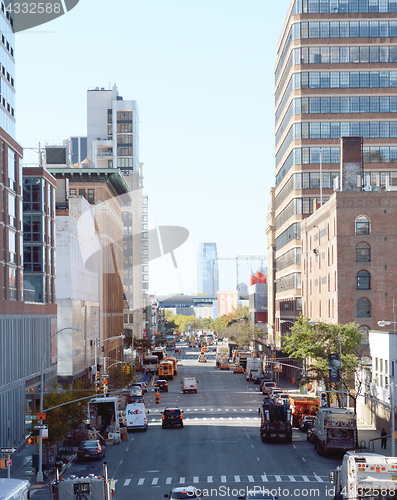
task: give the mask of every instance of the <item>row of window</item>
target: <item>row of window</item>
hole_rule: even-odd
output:
[[[82,196],[83,197],[91,204],[95,204],[95,190],[93,189],[79,189],[78,192],[78,196]],[[77,196],[77,189],[73,188],[69,190],[70,196]]]
[[[397,63],[397,46],[391,46],[383,45],[381,46],[342,46],[331,47],[327,46],[307,47],[297,48],[292,51],[292,64],[296,65],[305,64],[344,64],[348,63],[357,64],[380,63]]]
[[[371,121],[369,122],[311,122],[299,123],[292,125],[291,130],[292,136],[292,140],[309,139],[338,139],[341,137],[362,137],[366,139],[373,138],[397,138],[397,121],[391,121],[381,122]]]
[[[276,187],[279,185],[290,169],[293,165],[308,164],[320,164],[320,148],[294,148],[283,165],[283,166],[276,175]],[[383,147],[376,146],[372,147],[363,147],[363,160],[364,164],[381,163],[397,163],[397,147],[393,146],[387,146]],[[322,162],[323,164],[327,163],[330,164],[339,163],[340,152],[340,148],[321,148]],[[279,152],[275,159],[280,155]]]
[[[330,72],[322,72],[317,71],[313,72],[294,73],[292,76],[292,90],[304,89],[331,88],[397,88],[397,71],[352,71]]]
[[[397,12],[397,0],[295,0],[292,12],[292,15],[311,13],[375,13]]]

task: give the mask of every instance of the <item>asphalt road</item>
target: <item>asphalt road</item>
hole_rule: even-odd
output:
[[[340,457],[320,457],[306,440],[306,435],[294,428],[293,443],[262,443],[259,432],[259,416],[257,412],[262,396],[257,385],[247,382],[244,375],[220,370],[215,367],[215,353],[207,353],[208,363],[197,363],[198,350],[184,346],[181,354],[178,358],[178,374],[169,384],[169,393],[161,393],[159,406],[154,403],[154,393],[149,385],[149,392],[145,395],[146,405],[149,410],[149,431],[129,433],[129,440],[118,445],[107,446],[105,459],[108,464],[110,477],[116,480],[116,500],[142,500],[162,498],[172,487],[190,485],[200,490],[202,498],[237,498],[248,489],[263,488],[271,490],[280,499],[333,498],[328,472],[342,462]],[[177,405],[183,410],[184,428],[161,429],[161,415],[165,406]],[[101,462],[73,463],[67,474],[83,475],[102,472]],[[185,375],[195,376],[199,382],[197,394],[185,394],[181,393],[180,378]]]

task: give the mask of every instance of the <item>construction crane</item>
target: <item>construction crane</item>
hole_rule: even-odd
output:
[[[261,261],[261,270],[263,266],[263,262],[267,258],[263,256],[253,255],[239,255],[235,257],[217,257],[212,260],[212,289],[215,294],[215,261],[222,260],[236,261],[236,290],[238,290],[239,281],[238,272],[238,261],[241,260]]]

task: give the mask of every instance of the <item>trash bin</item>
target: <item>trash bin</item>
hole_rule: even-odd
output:
[[[39,453],[33,453],[32,456],[32,467],[36,469],[36,472],[38,472],[39,464]]]

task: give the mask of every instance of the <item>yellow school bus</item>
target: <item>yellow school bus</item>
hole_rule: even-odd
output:
[[[172,361],[168,360],[168,361],[163,359],[159,364],[158,367],[158,374],[160,379],[173,379],[174,373],[174,366]]]
[[[174,364],[173,365],[174,374],[177,375],[177,359],[175,357],[171,356],[167,356],[163,358],[163,361],[170,361]]]

